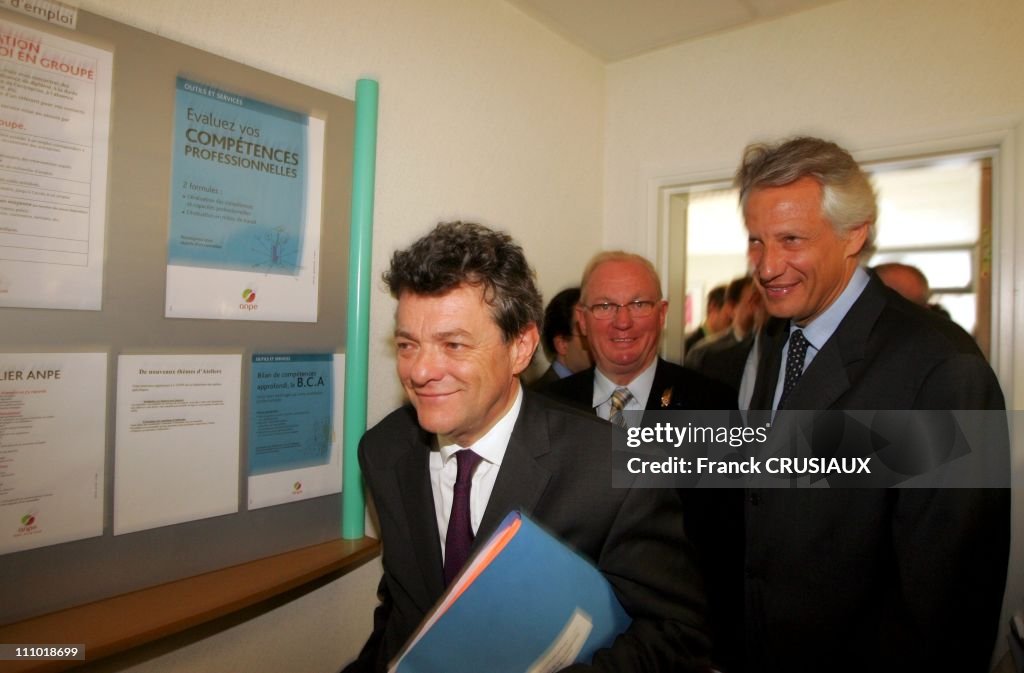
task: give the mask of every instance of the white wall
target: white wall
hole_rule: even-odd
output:
[[[1024,4],[1017,0],[984,0],[967,4],[954,0],[848,0],[673,47],[608,66],[604,244],[651,254],[657,249],[652,186],[662,182],[730,178],[746,143],[808,133],[833,138],[862,158],[898,157],[917,148],[970,143],[975,136],[984,144],[1001,135],[1009,152],[1001,166],[1008,181],[997,186],[997,263],[1006,271],[1024,253],[1024,235],[1015,237],[1016,222],[1024,222],[1024,203],[1014,196],[1024,191],[1024,39]],[[999,287],[1004,336],[1010,337],[1024,328],[1024,313],[1014,309],[1022,279],[1010,274]],[[1014,408],[1024,408],[1024,368],[1006,352],[998,369],[1005,386],[1015,392]],[[1005,350],[1012,351],[1012,338],[1004,338]]]
[[[708,173],[730,177],[746,143],[802,133],[815,133],[830,137],[856,152],[963,134],[984,128],[1017,126],[1024,115],[1024,5],[1018,0],[983,0],[966,4],[955,0],[850,0],[668,48],[609,66],[606,156],[605,243],[643,249],[648,240],[634,231],[647,217],[646,189],[651,178]]]
[[[401,402],[389,343],[394,304],[377,282],[393,250],[411,243],[440,219],[471,219],[509,230],[522,244],[537,270],[545,296],[576,281],[584,263],[600,245],[603,162],[604,69],[598,61],[500,0],[291,0],[175,0],[81,0],[81,8],[351,99],[358,77],[371,76],[380,81],[380,112],[375,214],[369,410],[369,423],[374,423]],[[353,657],[369,631],[380,564],[373,563],[293,603],[220,632],[174,648],[156,647],[97,666],[97,670],[194,671],[332,671]]]
[[[997,186],[996,243],[1001,350],[998,370],[1012,409],[1024,409],[1024,357],[1013,357],[1013,347],[1023,333],[1024,233],[1018,231],[1024,212],[1024,150],[1024,3],[1019,0],[849,0],[655,52],[608,66],[604,243],[644,252],[657,251],[654,190],[658,184],[728,177],[734,172],[745,144],[808,132],[834,139],[864,159],[897,156],[920,149],[970,144],[973,136],[986,143],[999,138],[1007,152],[999,166],[1005,181]],[[1014,492],[1015,522],[1008,605],[1024,607],[1024,489]],[[1024,487],[1024,446],[1014,448],[1017,481]]]

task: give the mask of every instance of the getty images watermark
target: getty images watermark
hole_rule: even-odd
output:
[[[1010,443],[1013,414],[1003,411],[782,411],[778,412],[696,411],[626,412],[627,429],[613,433],[613,487],[720,488],[1006,488],[1011,486]]]

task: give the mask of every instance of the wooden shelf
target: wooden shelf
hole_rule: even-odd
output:
[[[93,661],[182,631],[253,605],[331,574],[345,574],[378,555],[380,545],[376,539],[365,537],[357,540],[336,540],[75,607],[0,627],[0,643],[21,645],[44,644],[84,644],[87,661]],[[81,660],[47,661],[3,661],[0,665],[2,671],[40,673],[66,670],[82,664]]]

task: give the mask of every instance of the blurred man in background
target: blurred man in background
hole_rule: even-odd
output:
[[[592,364],[588,346],[577,325],[575,309],[580,297],[580,288],[574,287],[563,290],[555,295],[548,304],[544,314],[541,344],[551,364],[544,374],[531,383],[531,387],[541,390],[553,382],[589,368]]]
[[[688,353],[692,347],[704,339],[720,333],[728,327],[731,321],[731,314],[727,311],[726,302],[727,285],[718,285],[707,294],[705,320],[684,339],[684,352]]]

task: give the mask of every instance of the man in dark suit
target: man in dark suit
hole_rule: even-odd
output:
[[[707,338],[712,338],[719,334],[729,326],[731,320],[731,316],[726,305],[727,286],[721,284],[711,289],[707,296],[705,306],[705,319],[698,327],[684,338],[684,354],[689,353],[692,348]]]
[[[749,275],[730,282],[728,294],[733,306],[733,320],[727,334],[713,340],[703,342],[691,351],[687,352],[684,365],[730,387],[735,390],[739,389],[745,367],[754,342],[756,332],[764,325],[764,315],[760,295]]]
[[[519,379],[537,345],[542,302],[521,249],[508,236],[474,224],[444,223],[406,250],[395,253],[385,278],[397,303],[395,336],[398,374],[411,404],[394,412],[365,434],[359,449],[360,464],[378,515],[382,537],[384,570],[372,634],[358,659],[345,671],[383,671],[444,591],[474,547],[488,538],[509,511],[518,507],[593,562],[604,573],[633,622],[627,631],[595,655],[591,665],[571,666],[572,670],[629,671],[696,671],[706,665],[707,640],[702,631],[703,600],[699,580],[689,559],[678,497],[671,490],[611,488],[611,426],[522,389]]]
[[[596,366],[548,385],[542,392],[605,418],[626,418],[615,413],[617,408],[626,411],[696,409],[736,409],[735,394],[726,387],[697,373],[661,359],[657,354],[668,306],[661,293],[661,285],[653,265],[642,256],[618,251],[600,253],[590,261],[583,274],[580,303],[577,307],[577,319],[588,342]]]
[[[745,503],[744,571],[733,579],[745,583],[745,602],[732,608],[745,641],[746,671],[987,671],[996,632],[1006,572],[1009,534],[1009,495],[1006,489],[864,489],[747,489]],[[892,410],[1005,409],[996,377],[971,339],[961,328],[898,296],[860,266],[873,249],[877,202],[868,178],[844,149],[817,138],[798,138],[780,144],[748,146],[736,177],[749,240],[748,257],[768,312],[773,316],[764,329],[751,409],[778,410]]]
[[[598,253],[586,267],[581,284],[582,294],[576,316],[587,338],[596,366],[550,385],[541,392],[613,422],[637,421],[638,414],[615,414],[616,407],[626,411],[650,411],[735,409],[738,401],[734,389],[656,356],[667,311],[657,273],[649,261],[638,255],[621,252]],[[737,562],[736,536],[722,532],[735,528],[736,513],[743,507],[736,491],[683,489],[678,492],[683,504],[687,536],[699,550],[696,559],[711,591],[708,627],[717,648],[732,641],[726,629],[732,624],[731,616],[717,610],[737,602],[721,596],[736,595],[740,588],[718,578],[731,580],[730,571]]]
[[[580,295],[580,290],[577,286],[560,291],[552,298],[544,311],[541,344],[551,363],[543,375],[530,383],[530,387],[539,390],[556,381],[593,366],[588,345],[576,322],[575,311]]]

